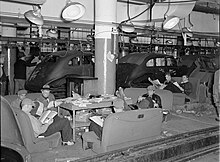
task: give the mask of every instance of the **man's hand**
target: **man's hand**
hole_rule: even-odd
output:
[[[139,102],[143,100],[144,98],[145,100],[145,97],[139,96],[137,100],[137,102]]]
[[[48,125],[52,124],[54,120],[53,118],[48,121]]]
[[[56,107],[63,103],[64,102],[60,101],[57,100],[53,102],[55,102],[55,107]]]

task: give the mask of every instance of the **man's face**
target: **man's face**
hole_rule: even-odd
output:
[[[48,98],[50,93],[50,90],[41,90],[42,94],[44,98]]]
[[[26,98],[26,94],[20,94],[19,97],[20,100],[22,100]]]
[[[171,80],[171,76],[170,75],[166,75],[165,77],[167,81],[170,81]]]
[[[148,90],[148,95],[151,96],[154,94],[154,90]]]
[[[182,77],[182,81],[188,81],[188,80],[187,76],[183,75]]]

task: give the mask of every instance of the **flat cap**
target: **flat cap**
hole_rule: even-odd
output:
[[[25,98],[21,103],[21,106],[28,105],[30,105],[35,106],[34,102],[30,99],[29,98]]]
[[[18,95],[26,94],[25,95],[27,94],[27,90],[19,90],[18,93]]]

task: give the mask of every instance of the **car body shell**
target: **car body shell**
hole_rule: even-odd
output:
[[[165,81],[165,77],[164,77],[166,72],[170,72],[172,76],[180,76],[187,72],[185,67],[181,67],[177,66],[177,63],[173,56],[169,55],[160,54],[154,53],[132,53],[128,55],[121,58],[118,63],[116,75],[117,83],[116,87],[124,87],[122,88],[131,87],[146,87],[151,84],[148,80],[149,76],[152,79],[159,79],[161,83]]]
[[[15,114],[9,104],[8,101],[1,96],[1,160],[7,160],[7,158],[5,157],[3,152],[7,152],[6,153],[10,152],[11,155],[9,156],[12,156],[12,154],[16,155],[17,160],[20,159],[19,161],[31,161],[29,152],[26,149],[23,142],[22,135],[20,131],[18,123],[16,119]]]
[[[40,91],[41,87],[46,84],[52,85],[50,86],[52,87],[59,87],[60,85],[65,83],[65,76],[69,75],[88,76],[93,76],[94,74],[94,64],[92,61],[93,54],[91,53],[86,53],[81,51],[77,51],[75,50],[73,51],[60,51],[51,53],[45,56],[46,57],[42,59],[42,62],[37,65],[27,80],[25,86],[26,89],[32,91],[32,92],[36,92]]]
[[[200,83],[203,84],[204,84],[208,87],[210,92],[212,92],[212,86],[214,82],[214,75],[215,71],[219,69],[220,58],[219,55],[184,55],[186,56],[182,56],[179,65],[182,66],[186,66],[188,70],[188,76],[193,77],[200,79]]]

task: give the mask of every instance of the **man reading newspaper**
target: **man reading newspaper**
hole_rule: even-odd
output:
[[[43,121],[43,123],[39,120],[40,118],[44,118],[42,116],[38,119],[39,118],[37,118],[31,114],[31,110],[36,106],[32,100],[28,98],[26,98],[21,102],[22,110],[23,111],[27,114],[30,119],[34,132],[35,136],[38,137],[46,137],[51,135],[57,132],[60,132],[61,134],[62,140],[64,145],[71,145],[75,143],[72,140],[72,128],[71,128],[69,120],[65,118],[61,118],[57,115],[57,111],[56,113],[52,115],[53,117],[48,118],[48,114],[46,118],[46,122]],[[42,114],[43,116],[45,114],[43,112]],[[49,115],[51,113],[50,111]]]

